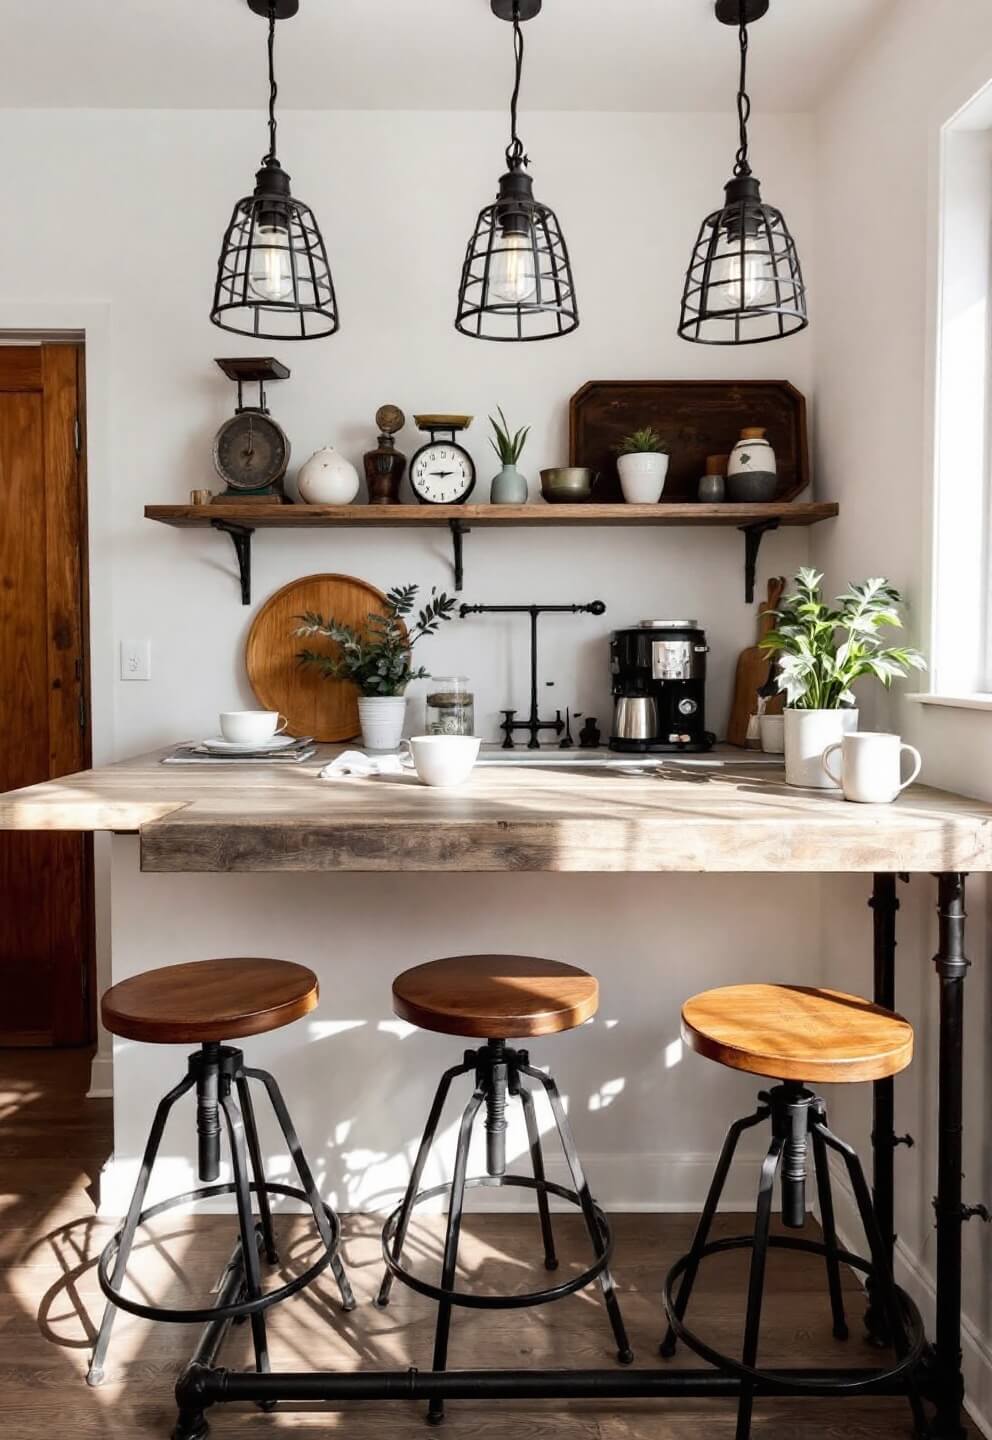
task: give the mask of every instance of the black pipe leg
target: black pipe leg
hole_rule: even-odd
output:
[[[691,1245],[688,1265],[682,1277],[673,1308],[680,1321],[684,1317],[699,1268],[701,1253],[709,1238],[709,1234],[741,1135],[746,1131],[767,1119],[770,1110],[763,1106],[752,1116],[734,1122],[728,1130]],[[677,1340],[670,1323],[658,1350],[663,1358],[673,1358],[676,1352]]]
[[[964,954],[965,912],[965,875],[953,872],[938,876],[939,945],[935,962],[940,988],[938,1137],[938,1176],[936,1204],[936,1322],[934,1375],[937,1410],[934,1433],[941,1440],[961,1440],[965,1433],[960,1417],[964,1390],[961,1369],[961,1233],[964,1214],[962,1202],[963,1126],[964,981],[970,964]]]
[[[543,1072],[528,1066],[522,1066],[520,1072],[537,1081],[543,1086],[551,1104],[561,1144],[572,1179],[573,1188],[578,1196],[589,1236],[596,1256],[604,1254],[604,1242],[597,1221],[593,1202],[562,1101],[554,1080]],[[599,1277],[600,1284],[617,1347],[617,1358],[621,1364],[631,1364],[634,1358],[617,1298],[612,1274],[607,1266]]]
[[[450,1068],[442,1075],[430,1110],[406,1192],[392,1245],[392,1258],[398,1262],[404,1245],[415,1201],[451,1084],[457,1078],[474,1068],[468,1064]],[[380,1309],[388,1306],[394,1275],[387,1269],[384,1274],[375,1303]]]
[[[341,1259],[336,1252],[337,1245],[336,1238],[332,1233],[318,1188],[280,1089],[274,1077],[267,1071],[249,1069],[244,1072],[247,1078],[259,1080],[265,1088],[305,1194],[320,1238],[328,1253],[332,1253],[331,1269],[338,1287],[344,1311],[355,1309],[356,1302]]]
[[[275,1246],[269,1197],[265,1184],[266,1178],[249,1084],[245,1077],[239,1076],[235,1082],[244,1126],[245,1136],[258,1205],[262,1237],[267,1262],[273,1265],[278,1263],[278,1254]]]
[[[895,1142],[894,1109],[894,1079],[887,1077],[873,1082],[873,1118],[872,1131],[873,1181],[872,1189],[874,1210],[885,1247],[890,1272],[893,1265],[895,1233],[894,1226],[894,1164]],[[873,879],[873,893],[869,902],[873,923],[873,1000],[887,1010],[895,1009],[896,916],[901,904],[897,895],[897,875],[889,873],[876,873]],[[891,1343],[883,1306],[874,1301],[870,1278],[867,1285],[869,1303],[864,1317],[867,1334],[875,1344],[884,1347]]]
[[[837,1239],[831,1182],[827,1154],[822,1136],[814,1126],[811,1133],[815,1172],[823,1238],[827,1250],[826,1266],[833,1324],[833,1337],[838,1340],[848,1340],[849,1333],[845,1315],[841,1283],[840,1266],[837,1253]]]
[[[454,1288],[472,1128],[480,1108],[486,1097],[486,1091],[480,1086],[475,1090],[464,1111],[459,1131],[452,1181],[442,1270],[441,1285],[449,1291]],[[439,1304],[434,1346],[433,1371],[444,1371],[446,1367],[452,1305],[449,1300],[441,1300]],[[430,1400],[427,1418],[429,1423],[438,1425],[444,1418],[444,1401],[435,1398]]]
[[[525,1118],[534,1179],[542,1186],[546,1178],[541,1141],[532,1094],[527,1087],[520,1085],[518,1092]],[[546,1192],[541,1188],[536,1191],[546,1270],[554,1272],[558,1267],[551,1222],[550,1209]]]
[[[172,1108],[195,1084],[194,1076],[188,1075],[160,1101],[155,1113],[121,1235],[121,1240],[111,1278],[114,1289],[119,1289],[123,1281],[149,1182],[167,1121]],[[87,1375],[87,1383],[92,1387],[98,1387],[103,1381],[106,1356],[117,1311],[116,1305],[108,1298]]]
[[[896,1356],[900,1360],[908,1353],[909,1345],[901,1307],[887,1259],[886,1246],[875,1215],[868,1186],[860,1160],[855,1150],[831,1132],[823,1120],[813,1126],[813,1135],[842,1156],[848,1173],[861,1221],[868,1243],[874,1281],[874,1294],[883,1307]],[[906,1375],[907,1394],[917,1435],[926,1438],[931,1434],[922,1405],[916,1376],[911,1372]]]
[[[221,1092],[220,1103],[226,1121],[231,1157],[245,1274],[245,1289],[249,1300],[260,1298],[262,1291],[259,1257],[256,1242],[244,1128],[240,1111],[228,1092]],[[250,1317],[257,1373],[268,1373],[270,1369],[264,1313],[254,1312]]]
[[[756,1367],[757,1357],[774,1185],[781,1158],[784,1141],[777,1135],[772,1141],[761,1169],[749,1279],[742,1359],[744,1365],[752,1368]],[[754,1390],[753,1383],[742,1379],[738,1408],[736,1440],[750,1440]]]

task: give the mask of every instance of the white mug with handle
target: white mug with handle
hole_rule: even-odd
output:
[[[859,803],[890,803],[919,776],[923,759],[913,746],[903,743],[898,735],[881,732],[855,731],[845,735],[841,741],[827,747],[822,754],[821,763],[826,774],[842,788],[846,800]],[[914,758],[912,773],[904,780],[901,774],[901,758],[904,750]],[[840,774],[830,767],[830,759],[836,750],[841,752]]]

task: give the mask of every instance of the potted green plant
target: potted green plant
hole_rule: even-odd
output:
[[[616,448],[618,455],[617,464],[624,498],[627,503],[649,504],[658,502],[663,492],[669,464],[668,448],[654,427],[643,427],[629,434]]]
[[[882,631],[902,627],[900,593],[885,580],[877,577],[848,587],[831,608],[824,602],[821,589],[822,575],[806,566],[796,576],[794,593],[785,597],[776,613],[776,627],[760,641],[761,647],[777,654],[776,677],[779,689],[785,696],[785,752],[787,784],[816,788],[837,788],[823,768],[820,760],[826,747],[840,741],[845,732],[857,730],[858,716],[852,684],[861,677],[871,674],[887,687],[910,672],[927,668],[923,655],[907,646],[884,646]]]
[[[433,589],[429,600],[409,627],[405,620],[414,610],[419,586],[409,585],[394,588],[387,593],[385,613],[370,613],[362,630],[312,612],[296,617],[300,622],[293,635],[304,638],[319,637],[332,641],[338,649],[332,653],[304,648],[297,653],[300,665],[313,667],[328,679],[350,679],[359,689],[358,705],[363,743],[368,750],[385,751],[398,748],[404,724],[407,686],[413,681],[427,677],[430,672],[422,667],[414,668],[413,648],[422,638],[436,633],[442,623],[452,619],[457,600]]]
[[[531,427],[524,427],[514,433],[510,429],[503,411],[498,408],[499,422],[493,416],[489,417],[494,434],[490,438],[490,443],[501,463],[502,469],[492,482],[490,498],[491,503],[506,505],[527,503],[529,491],[528,480],[516,469]]]

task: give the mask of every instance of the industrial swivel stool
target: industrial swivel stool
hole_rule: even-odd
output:
[[[599,1279],[621,1362],[628,1365],[633,1359],[609,1267],[614,1241],[605,1215],[592,1199],[555,1081],[531,1065],[527,1050],[508,1047],[507,1040],[551,1034],[578,1027],[598,1009],[598,982],[584,971],[562,963],[525,956],[471,955],[436,960],[401,973],[393,983],[393,1009],[399,1017],[425,1030],[485,1040],[478,1049],[465,1051],[463,1062],[442,1074],[404,1199],[383,1227],[382,1242],[386,1270],[377,1300],[379,1307],[388,1303],[393,1276],[438,1303],[433,1370],[445,1370],[452,1306],[504,1309],[532,1306],[563,1298]],[[516,1295],[484,1295],[455,1288],[464,1191],[477,1186],[514,1186],[536,1191],[546,1269],[553,1272],[557,1265],[548,1201],[550,1194],[580,1207],[596,1259],[588,1269],[556,1286]],[[431,1284],[408,1271],[402,1264],[402,1252],[414,1206],[442,1195],[450,1196],[440,1285]],[[418,1191],[452,1081],[474,1072],[474,1090],[461,1118],[452,1183]],[[542,1086],[548,1096],[574,1189],[547,1181],[533,1097],[525,1081]],[[507,1095],[521,1102],[528,1137],[533,1177],[507,1175],[505,1151]],[[468,1179],[466,1175],[473,1124],[485,1106],[487,1176]],[[443,1403],[433,1398],[427,1417],[435,1423],[443,1419]]]
[[[746,984],[703,992],[683,1005],[682,1036],[689,1049],[726,1066],[780,1081],[759,1095],[759,1109],[730,1126],[690,1250],[669,1271],[663,1291],[669,1326],[661,1347],[663,1357],[673,1356],[678,1338],[709,1362],[741,1378],[736,1440],[748,1440],[756,1380],[764,1390],[822,1395],[864,1393],[883,1387],[905,1389],[919,1435],[928,1433],[913,1372],[924,1348],[923,1325],[914,1303],[894,1283],[858,1153],[828,1129],[825,1102],[805,1086],[807,1082],[849,1083],[887,1078],[906,1068],[912,1058],[913,1030],[904,1018],[855,996],[801,986]],[[866,1276],[873,1302],[886,1317],[897,1359],[889,1370],[825,1375],[785,1376],[756,1368],[766,1262],[769,1245],[820,1255],[825,1259],[835,1338],[847,1339],[840,1275],[841,1262]],[[684,1319],[699,1265],[707,1256],[738,1249],[752,1251],[741,1360],[719,1353],[686,1326]],[[708,1235],[741,1134],[768,1119],[773,1137],[761,1169],[754,1234],[709,1242]],[[838,1248],[827,1151],[838,1153],[846,1169],[870,1251],[870,1261]],[[805,1220],[808,1149],[811,1142],[823,1241],[769,1233],[774,1184],[781,1171],[782,1224],[800,1230]]]
[[[287,961],[255,958],[224,958],[174,965],[139,974],[111,987],[102,998],[103,1025],[112,1033],[136,1041],[166,1044],[193,1043],[201,1047],[188,1057],[186,1076],[158,1104],[125,1222],[102,1252],[97,1273],[107,1302],[87,1378],[90,1385],[100,1385],[117,1308],[150,1320],[207,1325],[196,1358],[213,1364],[228,1323],[250,1318],[257,1371],[269,1371],[264,1310],[306,1287],[320,1273],[331,1265],[346,1310],[356,1303],[337,1252],[340,1230],[337,1216],[321,1199],[278,1085],[268,1072],[246,1067],[241,1051],[222,1042],[265,1033],[289,1024],[316,1008],[318,981],[309,969]],[[180,1204],[233,1193],[236,1198],[240,1237],[220,1285],[215,1306],[177,1310],[138,1303],[120,1292],[138,1226]],[[145,1196],[170,1110],[195,1086],[199,1177],[206,1185],[142,1210]],[[268,1292],[262,1292],[259,1249],[271,1264],[277,1263],[269,1200],[273,1194],[305,1201],[312,1212],[322,1245],[317,1260],[302,1273]],[[264,1085],[303,1188],[266,1181],[248,1080]],[[229,1143],[233,1182],[216,1184],[220,1169],[221,1114]],[[257,1201],[259,1221],[252,1221],[252,1195]]]

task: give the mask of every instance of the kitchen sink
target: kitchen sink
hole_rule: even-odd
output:
[[[634,769],[670,765],[713,769],[744,764],[782,768],[783,756],[717,745],[711,752],[700,754],[661,753],[640,755],[616,753],[604,747],[595,750],[546,748],[531,750],[522,747],[506,750],[498,746],[483,746],[477,764],[481,766],[524,766],[541,768]]]

